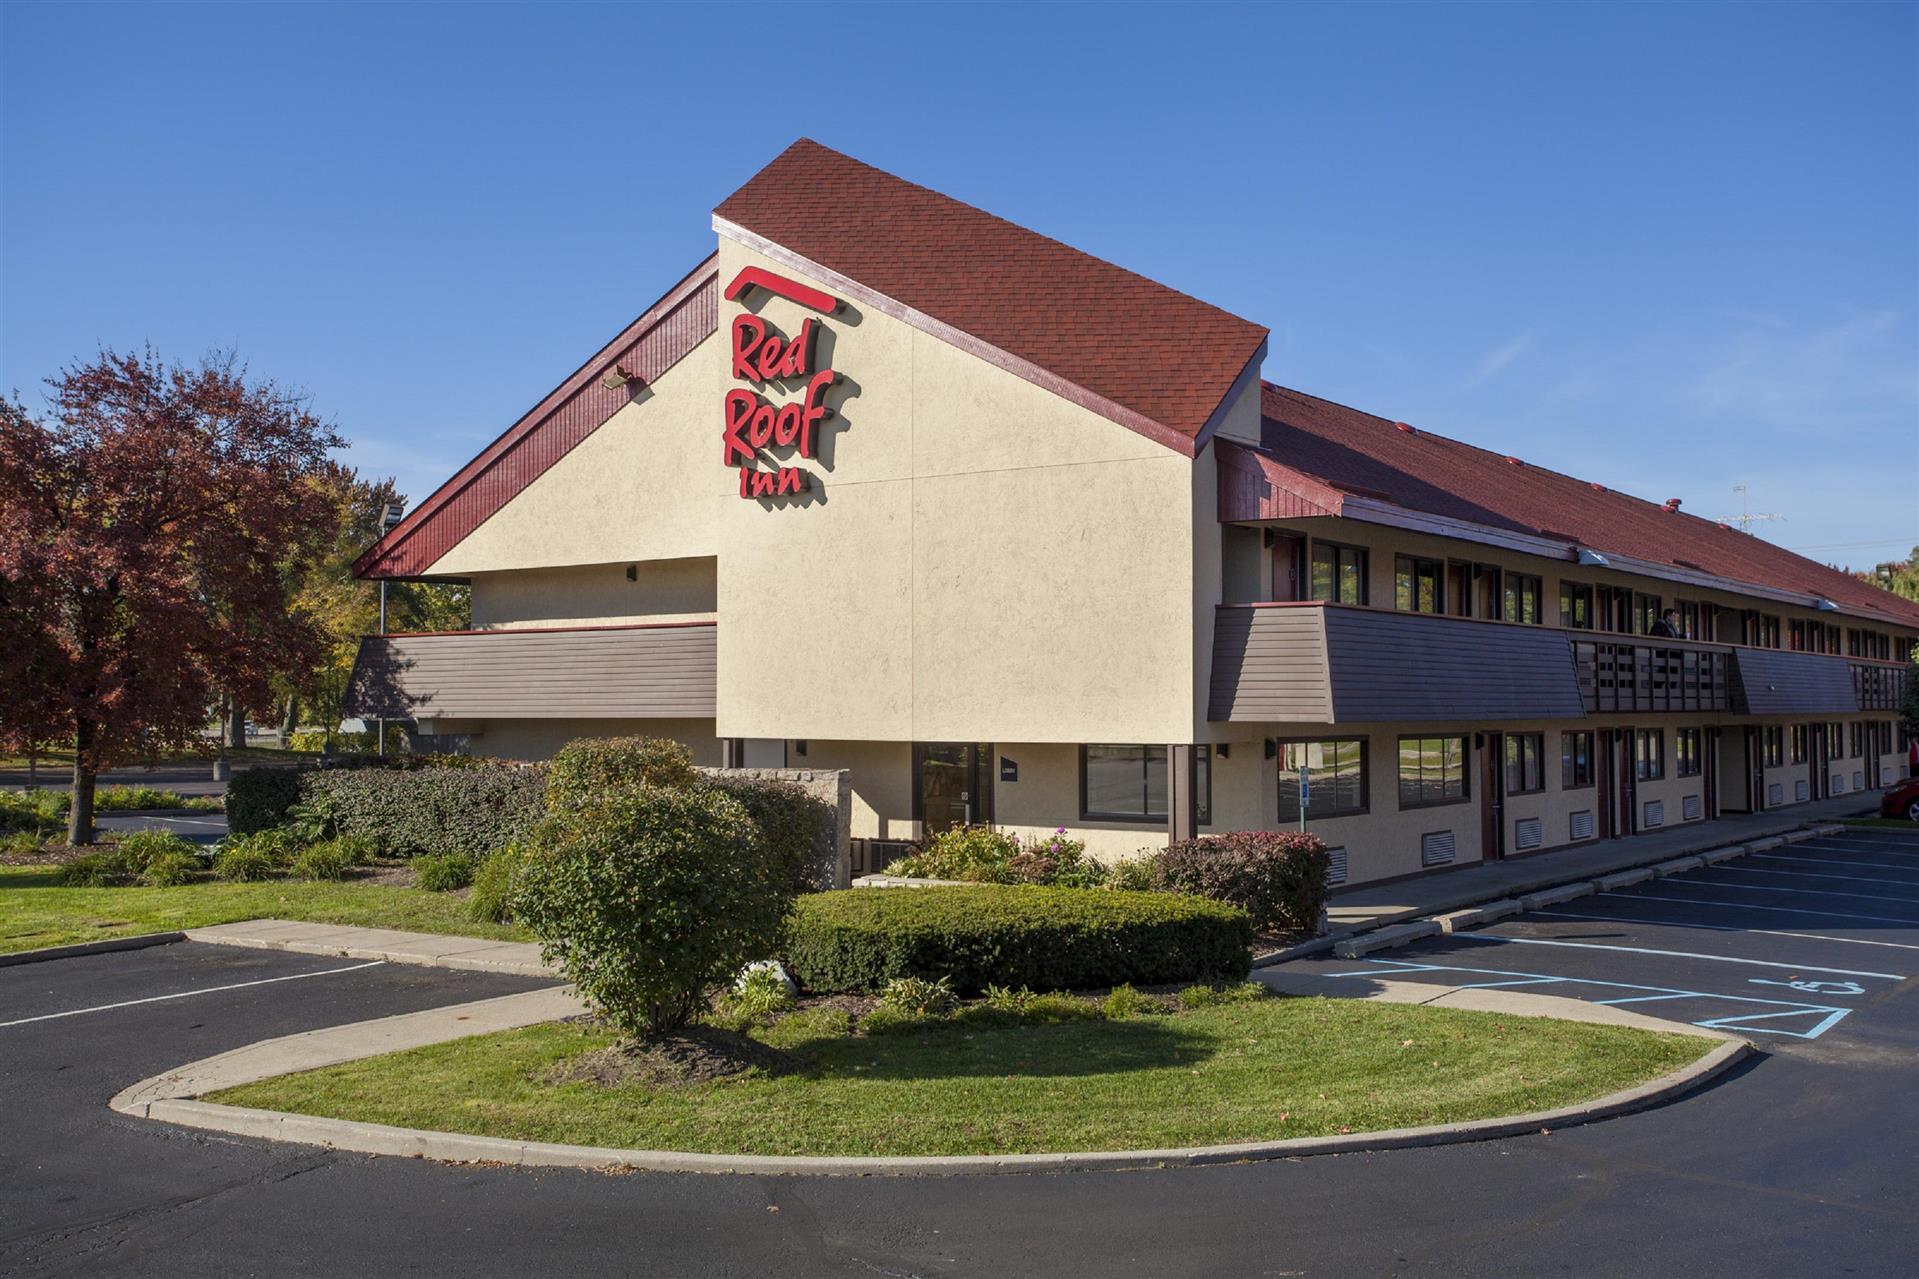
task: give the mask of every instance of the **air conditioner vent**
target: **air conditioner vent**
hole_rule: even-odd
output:
[[[1697,795],[1686,795],[1682,801],[1682,815],[1684,821],[1696,821],[1701,819],[1703,815],[1703,807],[1702,798]]]
[[[1536,817],[1518,820],[1515,827],[1515,847],[1517,851],[1527,851],[1539,848],[1543,842],[1542,820]]]
[[[1842,773],[1831,775],[1830,784],[1831,793],[1836,795],[1845,793],[1846,787],[1845,775]]]
[[[1569,837],[1575,841],[1590,839],[1595,835],[1594,816],[1592,810],[1581,810],[1570,813],[1569,830]]]
[[[1348,858],[1347,851],[1343,846],[1328,849],[1329,866],[1327,880],[1328,886],[1344,884],[1348,877]]]
[[[1663,825],[1663,800],[1651,800],[1644,803],[1644,825],[1649,828]]]
[[[1864,777],[1862,771],[1854,771],[1852,779],[1852,789],[1855,791],[1864,789]]]
[[[1796,802],[1805,802],[1809,797],[1809,784],[1805,779],[1800,779],[1795,784],[1795,796]]]
[[[1784,795],[1783,786],[1779,783],[1770,783],[1767,789],[1767,806],[1778,806],[1784,802],[1783,795]]]
[[[1456,855],[1456,843],[1454,831],[1430,832],[1422,836],[1422,866],[1430,867],[1452,863]]]

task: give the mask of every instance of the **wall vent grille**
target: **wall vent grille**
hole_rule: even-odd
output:
[[[1348,859],[1347,850],[1342,847],[1328,849],[1329,867],[1327,878],[1328,885],[1343,885],[1348,879]]]
[[[1664,825],[1663,800],[1651,800],[1644,803],[1644,825],[1649,828]]]
[[[1448,830],[1423,834],[1421,844],[1422,866],[1429,867],[1448,864],[1454,861],[1456,854],[1456,843],[1454,831]]]
[[[1832,774],[1830,781],[1831,793],[1835,795],[1842,794],[1846,791],[1846,782],[1844,773]]]
[[[1703,815],[1703,807],[1702,798],[1697,795],[1686,795],[1682,801],[1682,813],[1684,821],[1696,821],[1701,819]]]
[[[1864,776],[1862,771],[1854,771],[1852,779],[1852,789],[1856,791],[1864,788]]]
[[[1805,802],[1809,797],[1809,784],[1805,779],[1800,779],[1795,784],[1795,798],[1796,802]]]
[[[1542,820],[1536,817],[1518,820],[1515,829],[1515,847],[1517,851],[1527,851],[1539,848],[1543,842]]]
[[[1771,783],[1767,790],[1767,806],[1778,806],[1784,802],[1784,795],[1783,786],[1779,783]]]
[[[1569,830],[1570,838],[1575,841],[1590,839],[1595,835],[1594,813],[1590,810],[1581,810],[1570,813]]]

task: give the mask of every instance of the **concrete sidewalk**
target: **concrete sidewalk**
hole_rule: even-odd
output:
[[[558,970],[541,962],[538,945],[427,933],[269,919],[262,919],[184,930],[188,941],[455,969],[558,978]]]
[[[1363,886],[1334,894],[1328,906],[1329,935],[1335,940],[1397,923],[1536,892],[1559,885],[1624,871],[1735,844],[1782,835],[1817,822],[1876,813],[1877,794],[1863,793],[1760,814],[1738,815],[1521,857],[1492,861],[1377,886]]]

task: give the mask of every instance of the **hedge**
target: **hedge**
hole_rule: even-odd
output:
[[[765,779],[708,774],[703,780],[740,802],[759,829],[771,853],[787,868],[793,888],[802,891],[832,889],[838,868],[837,817],[834,807],[796,783]]]
[[[555,755],[547,771],[546,805],[555,814],[604,801],[614,791],[643,784],[661,787],[691,787],[698,780],[688,747],[674,740],[658,737],[579,738],[564,745]]]
[[[226,815],[229,832],[244,836],[275,827],[286,820],[288,810],[301,799],[301,783],[307,772],[296,768],[258,767],[235,772],[230,779],[226,795]]]
[[[963,886],[848,890],[802,896],[789,919],[785,955],[791,973],[802,986],[814,992],[880,991],[892,978],[950,979],[960,993],[976,993],[989,984],[1044,990],[1245,979],[1250,970],[1251,923],[1243,911],[1220,903],[1173,894],[1029,886]]]
[[[300,775],[301,802],[327,814],[337,834],[367,836],[386,855],[406,857],[421,855],[461,855],[475,860],[524,836],[544,815],[545,774],[541,768],[505,763],[490,763],[477,767],[432,767],[402,770],[374,768],[326,769]]]

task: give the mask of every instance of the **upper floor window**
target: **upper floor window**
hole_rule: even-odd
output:
[[[1307,769],[1306,815],[1308,820],[1366,813],[1368,809],[1366,740],[1355,739],[1282,741],[1279,745],[1278,788],[1280,823],[1297,822],[1300,816],[1301,768]]]
[[[1398,776],[1400,807],[1407,808],[1463,802],[1469,798],[1466,739],[1462,737],[1399,738]]]
[[[1559,594],[1560,624],[1564,628],[1591,629],[1595,626],[1594,609],[1594,590],[1592,585],[1561,581]]]
[[[1675,734],[1675,774],[1679,777],[1697,777],[1701,772],[1702,742],[1702,730],[1698,728],[1679,728]]]
[[[1625,587],[1602,585],[1598,591],[1598,615],[1599,629],[1617,632],[1629,632],[1633,630],[1632,600],[1634,592]]]
[[[1362,548],[1344,546],[1315,539],[1312,546],[1311,561],[1311,590],[1313,599],[1332,603],[1362,605],[1367,602],[1367,552]]]
[[[1537,792],[1544,790],[1543,769],[1543,733],[1511,733],[1504,736],[1505,789],[1507,794],[1521,794]]]
[[[1801,619],[1794,619],[1790,622],[1789,635],[1789,646],[1792,651],[1816,651],[1809,647],[1808,638],[1808,625],[1817,626],[1816,622],[1811,624]]]
[[[1595,784],[1594,748],[1594,733],[1589,730],[1562,731],[1562,790],[1590,787]]]
[[[1679,616],[1679,631],[1681,636],[1690,640],[1703,639],[1701,607],[1697,601],[1675,601]]]
[[[1403,611],[1438,613],[1443,611],[1443,564],[1437,560],[1400,555],[1395,559],[1395,607]]]
[[[1635,776],[1638,780],[1650,781],[1664,779],[1664,729],[1640,729],[1635,731],[1633,744]]]
[[[1642,593],[1635,596],[1634,621],[1631,630],[1638,634],[1649,635],[1653,633],[1655,624],[1659,621],[1661,613],[1661,597]]]
[[[1541,612],[1542,582],[1538,576],[1515,573],[1509,573],[1504,576],[1502,600],[1502,615],[1504,621],[1528,624],[1539,624],[1543,620]]]

